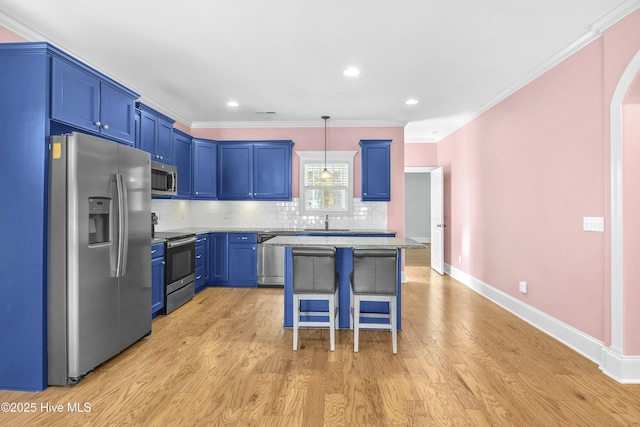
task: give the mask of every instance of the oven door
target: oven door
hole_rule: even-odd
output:
[[[165,283],[168,285],[179,281],[182,279],[194,274],[195,268],[195,237],[189,237],[189,238],[171,241],[166,242],[165,261]]]

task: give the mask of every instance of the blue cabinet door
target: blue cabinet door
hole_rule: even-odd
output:
[[[155,161],[160,161],[157,156],[155,147],[157,138],[157,124],[158,120],[156,116],[146,111],[141,111],[140,116],[140,125],[139,139],[137,145],[138,148],[151,154],[151,159]]]
[[[161,162],[169,164],[173,164],[173,123],[162,118],[158,118],[158,138],[156,144],[156,153],[159,157]]]
[[[135,131],[134,118],[135,114],[134,101],[131,97],[114,87],[102,82],[100,96],[100,123],[101,121],[100,133],[132,144],[135,140]]]
[[[194,171],[193,175],[194,183],[194,192],[193,197],[200,199],[216,199],[217,195],[216,181],[217,157],[217,149],[216,145],[213,141],[205,140],[194,140],[194,149],[193,154],[194,160]]]
[[[84,71],[54,57],[52,61],[52,88],[51,115],[53,119],[93,132],[99,132],[100,114],[100,80]]]
[[[257,252],[255,243],[229,243],[229,286],[236,286],[257,287]]]
[[[211,233],[209,237],[210,259],[210,279],[214,284],[218,282],[225,282],[228,278],[228,233]]]
[[[217,193],[218,199],[225,200],[243,200],[250,199],[253,194],[252,184],[253,182],[253,144],[249,143],[218,143],[217,156],[217,168],[218,172]]]
[[[164,248],[164,243],[161,243],[152,245],[152,260],[151,264],[152,272],[152,281],[151,285],[152,289],[152,315],[156,315],[164,306],[164,258],[163,254]]]
[[[390,201],[390,146],[391,140],[360,140],[360,146],[362,147],[361,152],[362,192],[361,197],[362,201]]]
[[[192,164],[193,160],[192,151],[192,140],[190,136],[177,130],[174,130],[173,137],[174,138],[173,145],[174,154],[173,157],[175,166],[178,168],[177,187],[177,194],[176,198],[188,199],[192,197],[193,193],[193,187],[192,172],[193,168]]]
[[[169,164],[173,164],[173,145],[174,137],[173,120],[159,112],[142,103],[135,103],[140,110],[140,119],[139,134],[135,147],[147,152],[151,154],[151,160]]]
[[[254,144],[254,152],[253,199],[272,200],[291,200],[291,156],[292,142],[285,143],[258,143]]]
[[[134,110],[135,98],[125,90],[105,82],[88,72],[55,57],[52,61],[52,90],[51,113],[52,118],[58,121],[129,144],[133,144],[135,140]]]

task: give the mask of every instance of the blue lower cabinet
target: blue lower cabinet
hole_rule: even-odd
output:
[[[209,234],[199,234],[196,236],[195,265],[195,293],[199,292],[207,286],[209,281]]]
[[[211,259],[214,264],[211,269],[211,278],[212,284],[216,286],[235,287],[257,287],[257,233],[212,233],[212,241],[210,247],[212,251]]]
[[[151,285],[152,289],[152,318],[157,317],[160,312],[164,307],[164,267],[165,263],[164,258],[164,243],[159,243],[151,245],[151,252],[152,260],[151,264],[152,272],[152,281]]]
[[[228,279],[228,233],[211,233],[209,240],[210,260],[209,273],[211,282],[214,286],[226,282]]]

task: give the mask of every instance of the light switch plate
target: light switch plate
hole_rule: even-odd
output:
[[[583,230],[586,231],[600,232],[604,232],[604,217],[583,217]]]

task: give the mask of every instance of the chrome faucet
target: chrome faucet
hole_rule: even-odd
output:
[[[325,230],[328,230],[329,228],[329,217],[327,214],[325,217]]]

